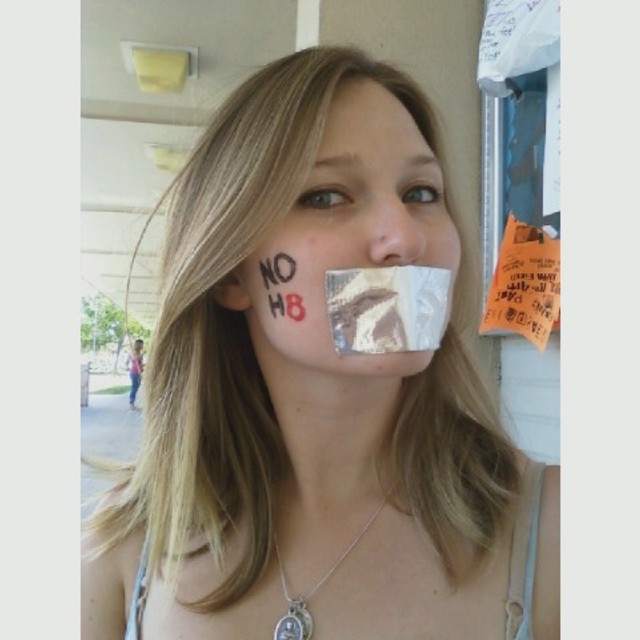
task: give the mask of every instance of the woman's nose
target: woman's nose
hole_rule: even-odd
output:
[[[400,198],[395,198],[375,206],[369,218],[371,222],[369,244],[369,258],[376,264],[387,266],[398,266],[411,264],[416,262],[424,255],[426,247],[426,238],[424,230],[405,205]]]

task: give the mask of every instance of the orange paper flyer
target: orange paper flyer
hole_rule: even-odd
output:
[[[552,238],[542,230],[518,221],[510,211],[479,332],[486,335],[498,331],[514,332],[521,335],[530,341],[541,351],[545,349],[560,312],[560,240]]]

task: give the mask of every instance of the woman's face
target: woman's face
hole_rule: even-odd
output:
[[[370,80],[356,80],[344,84],[338,91],[332,103],[317,159],[296,204],[285,219],[236,270],[235,300],[229,307],[245,310],[257,357],[263,369],[297,365],[302,368],[352,375],[411,375],[424,369],[431,361],[433,351],[404,352],[381,354],[339,354],[335,350],[329,325],[325,297],[325,272],[329,270],[408,265],[442,267],[452,270],[452,287],[459,264],[460,246],[458,234],[444,204],[442,170],[405,106],[382,86]]]

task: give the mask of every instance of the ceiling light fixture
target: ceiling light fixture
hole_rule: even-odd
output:
[[[145,155],[149,158],[158,169],[173,173],[177,173],[185,163],[188,155],[188,149],[180,146],[154,143],[144,143],[144,149]]]
[[[136,76],[139,89],[145,93],[178,93],[182,91],[187,78],[197,78],[198,49],[193,47],[181,47],[124,41],[120,43],[125,66],[128,72]]]

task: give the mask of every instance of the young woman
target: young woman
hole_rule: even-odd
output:
[[[434,110],[416,83],[398,70],[346,47],[321,47],[302,51],[265,66],[227,99],[169,192],[162,274],[162,301],[145,388],[145,435],[141,453],[87,523],[82,583],[83,639],[342,639],[403,638],[460,640],[559,639],[559,468],[543,467],[516,450],[503,430],[494,398],[476,369],[469,344],[477,333],[480,292],[476,219],[456,211]]]
[[[142,374],[145,365],[143,352],[144,342],[142,339],[136,339],[129,355],[127,358],[127,367],[129,372],[131,383],[129,398],[130,410],[139,410],[135,402],[141,383]]]

